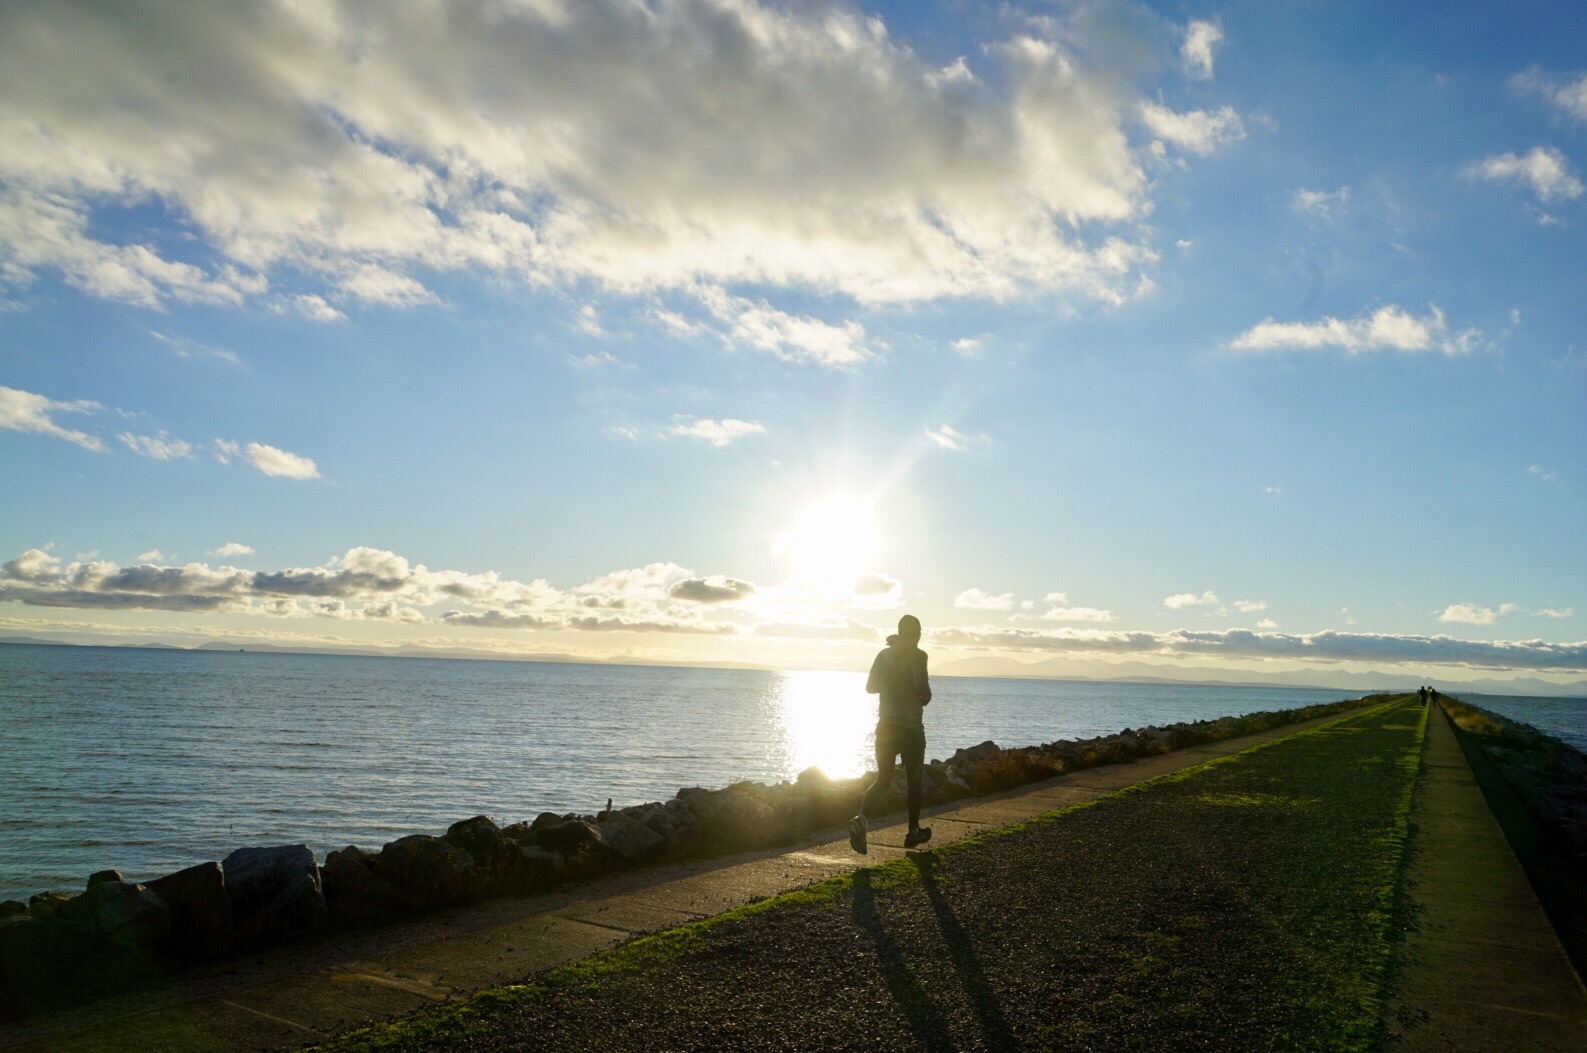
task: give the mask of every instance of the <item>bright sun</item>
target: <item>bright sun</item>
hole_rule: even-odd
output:
[[[794,577],[804,582],[817,585],[829,592],[848,592],[859,575],[873,569],[878,534],[870,503],[841,495],[833,495],[808,508],[792,529],[777,539],[772,552],[792,559]]]

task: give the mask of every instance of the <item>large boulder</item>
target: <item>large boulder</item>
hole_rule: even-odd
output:
[[[488,816],[481,815],[452,824],[443,839],[465,850],[473,859],[477,868],[481,870],[490,870],[498,866],[515,853],[514,848],[497,825]]]
[[[28,912],[30,916],[40,920],[51,920],[56,918],[72,897],[64,893],[55,890],[36,894],[29,899],[28,906]]]
[[[377,858],[375,873],[393,885],[408,908],[418,912],[471,902],[477,895],[477,874],[473,858],[468,852],[445,840],[425,835],[411,835],[386,844]]]
[[[171,913],[164,900],[144,885],[130,882],[105,880],[91,885],[84,895],[95,932],[110,942],[132,947],[151,947],[168,939],[171,932]]]
[[[225,886],[233,908],[234,935],[242,946],[254,946],[274,942],[323,927],[329,918],[319,869],[312,851],[305,844],[280,846],[241,848],[228,855],[222,863]]]
[[[734,852],[767,847],[778,842],[783,836],[783,824],[777,810],[745,786],[736,785],[723,790],[688,796],[686,800],[695,818],[694,847],[704,852]]]
[[[227,890],[224,870],[217,862],[206,862],[182,870],[149,883],[149,888],[169,906],[171,922],[170,949],[178,956],[193,960],[209,960],[222,957],[230,951],[233,935],[233,905]]]
[[[609,814],[597,827],[604,843],[625,862],[632,865],[651,861],[660,858],[666,854],[668,842],[666,837],[644,823],[619,812]]]
[[[331,917],[339,923],[360,925],[389,920],[405,911],[407,905],[401,892],[390,880],[378,873],[379,857],[353,845],[329,854],[322,869],[322,883]]]

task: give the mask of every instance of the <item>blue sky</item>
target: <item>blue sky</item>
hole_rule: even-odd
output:
[[[846,668],[860,666],[904,609],[921,615],[936,660],[1096,674],[1124,661],[1243,672],[1381,670],[1417,676],[1581,679],[1587,671],[1583,480],[1587,478],[1587,244],[1587,17],[1576,4],[751,3],[746,0],[505,0],[433,4],[281,3],[254,6],[9,3],[0,16],[0,633],[102,642],[409,648]]]

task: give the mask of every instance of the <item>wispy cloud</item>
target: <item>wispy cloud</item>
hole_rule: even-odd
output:
[[[1042,613],[1039,617],[1044,620],[1057,621],[1110,623],[1115,619],[1113,613],[1108,610],[1089,607],[1073,606],[1055,606]]]
[[[1558,475],[1556,470],[1550,467],[1535,464],[1528,467],[1527,472],[1544,482],[1554,483],[1558,481]]]
[[[1199,156],[1207,156],[1221,146],[1243,139],[1246,135],[1243,123],[1232,107],[1225,106],[1215,112],[1196,110],[1180,113],[1153,101],[1143,101],[1139,111],[1140,119],[1150,133],[1158,139]]]
[[[718,318],[731,326],[731,339],[793,361],[802,361],[830,367],[851,366],[870,356],[865,348],[863,327],[852,321],[834,324],[809,316],[795,315],[775,308],[765,302],[731,295],[719,288],[709,287],[700,290],[701,300]]]
[[[79,413],[89,414],[99,412],[103,408],[99,403],[85,400],[71,401],[59,401],[40,395],[0,385],[0,428],[22,432],[40,434],[64,440],[96,452],[102,452],[106,449],[102,440],[89,434],[60,426],[52,419],[56,414]]]
[[[1012,592],[996,595],[989,594],[978,588],[971,588],[962,592],[955,598],[954,607],[962,609],[996,611],[1010,611],[1015,603]]]
[[[1465,603],[1449,605],[1438,617],[1439,621],[1447,623],[1459,623],[1479,625],[1492,625],[1502,618],[1519,610],[1518,605],[1511,603],[1501,604],[1497,609],[1481,607],[1473,604]]]
[[[1265,611],[1267,606],[1266,601],[1236,600],[1233,604],[1234,609],[1242,613],[1252,613]]]
[[[1537,67],[1514,75],[1510,81],[1511,86],[1520,91],[1539,95],[1564,115],[1579,122],[1587,123],[1587,73],[1560,76],[1547,73]]]
[[[1543,204],[1557,204],[1579,198],[1584,190],[1583,183],[1572,172],[1568,161],[1557,148],[1536,146],[1524,155],[1506,153],[1490,155],[1469,165],[1465,171],[1469,177],[1485,182],[1518,185],[1528,190]]]
[[[1574,617],[1575,611],[1573,607],[1568,607],[1564,608],[1543,608],[1533,612],[1534,616],[1546,617],[1556,619],[1566,619]]]
[[[757,421],[746,421],[728,418],[720,419],[682,419],[668,430],[670,435],[702,439],[717,447],[722,447],[747,436],[766,433],[766,428]]]
[[[1211,79],[1214,74],[1214,52],[1224,39],[1224,34],[1220,24],[1215,21],[1192,19],[1187,26],[1181,50],[1181,59],[1189,75],[1196,79]]]
[[[975,444],[987,443],[988,439],[984,434],[976,435],[967,435],[945,423],[935,428],[926,428],[923,435],[939,448],[955,451],[963,451]]]
[[[181,359],[216,359],[232,365],[241,365],[241,359],[237,354],[229,350],[208,345],[187,338],[171,336],[154,330],[147,330],[149,336],[167,348],[170,353]]]
[[[1332,221],[1348,204],[1350,192],[1348,187],[1342,187],[1332,192],[1317,191],[1301,188],[1296,190],[1292,199],[1292,206],[1296,212]]]
[[[1451,333],[1441,309],[1433,305],[1427,315],[1419,318],[1394,305],[1387,305],[1364,317],[1348,320],[1327,317],[1312,323],[1281,323],[1268,318],[1234,339],[1229,345],[1233,350],[1256,352],[1334,348],[1351,355],[1374,351],[1422,352],[1431,350],[1452,356],[1471,352],[1484,344],[1481,330],[1467,329]]]
[[[252,547],[238,542],[228,542],[213,550],[212,555],[223,558],[254,555],[255,551]]]
[[[243,454],[250,464],[266,475],[301,480],[319,478],[320,474],[314,459],[285,451],[270,445],[250,441],[243,449]]]
[[[191,458],[195,448],[189,443],[179,439],[172,439],[163,432],[155,436],[141,435],[124,432],[117,435],[118,440],[134,452],[142,456],[157,460],[179,460]]]
[[[1163,605],[1170,609],[1181,609],[1197,606],[1217,606],[1220,601],[1216,594],[1209,590],[1198,595],[1194,593],[1181,593],[1168,596],[1163,601]]]

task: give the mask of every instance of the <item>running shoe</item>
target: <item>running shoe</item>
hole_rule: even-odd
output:
[[[905,848],[910,848],[915,847],[926,842],[931,838],[932,832],[930,828],[921,827],[907,832],[904,841]]]
[[[868,822],[865,816],[857,815],[848,823],[848,830],[851,847],[857,854],[868,854],[867,838],[868,832]]]

